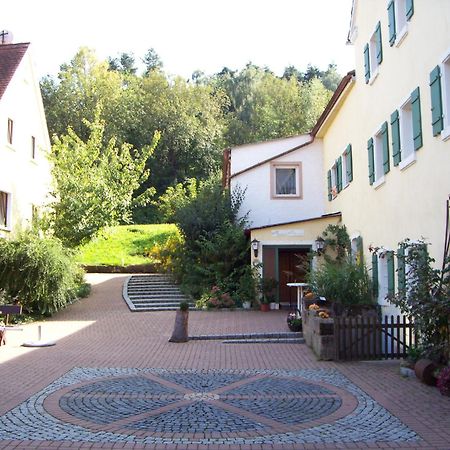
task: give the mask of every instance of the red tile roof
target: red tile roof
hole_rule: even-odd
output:
[[[8,44],[0,45],[0,99],[1,99],[15,72],[29,46],[29,43],[22,43],[18,44]]]

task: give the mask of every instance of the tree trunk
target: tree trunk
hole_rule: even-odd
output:
[[[188,323],[189,311],[185,311],[177,310],[176,313],[174,329],[172,335],[169,340],[169,342],[177,342],[175,343],[184,342],[188,342]]]

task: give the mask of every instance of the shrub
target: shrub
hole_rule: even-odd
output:
[[[196,307],[201,309],[204,305],[209,309],[231,308],[235,307],[235,303],[229,293],[222,290],[217,286],[213,286],[209,292],[205,293],[201,296],[200,300],[196,302]]]
[[[33,235],[23,235],[14,240],[0,240],[0,288],[3,292],[4,298],[7,302],[19,301],[23,306],[24,310],[30,313],[49,315],[64,307],[76,298],[78,290],[83,283],[83,273],[81,269],[74,261],[72,252],[66,250],[58,240],[46,238],[41,239]]]
[[[328,300],[343,305],[344,307],[369,304],[373,303],[371,283],[366,267],[362,264],[355,264],[348,260],[340,261],[325,260],[322,265],[308,275],[308,281],[312,289],[317,295],[325,297]]]

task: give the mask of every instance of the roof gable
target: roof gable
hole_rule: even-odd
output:
[[[1,99],[9,84],[21,61],[29,46],[29,43],[21,43],[19,44],[8,44],[0,45],[0,99]]]

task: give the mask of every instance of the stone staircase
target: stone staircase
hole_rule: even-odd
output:
[[[148,274],[144,275],[131,275],[125,282],[123,288],[123,297],[131,311],[159,311],[176,310],[179,308],[180,302],[189,301],[181,292],[179,288],[173,281],[170,276],[162,274]]]

